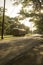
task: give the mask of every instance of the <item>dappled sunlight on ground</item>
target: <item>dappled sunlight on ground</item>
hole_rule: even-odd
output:
[[[13,59],[12,63],[9,64],[14,65],[43,65],[43,44],[38,44],[40,45],[37,45],[28,51],[26,54],[22,55],[23,56],[15,61],[15,59]]]
[[[41,62],[43,61],[42,58],[43,58],[43,44],[42,44],[43,43],[42,41],[39,42],[40,39],[36,37],[33,36],[31,37],[31,36],[30,37],[27,37],[27,36],[26,37],[18,37],[18,38],[11,39],[7,41],[7,40],[0,41],[0,60],[1,62],[0,62],[0,65],[5,65],[6,64],[6,65],[28,65],[29,64],[31,65],[34,64],[34,61],[36,63],[36,62],[38,63],[37,61],[39,61],[42,60]],[[22,52],[23,54],[19,60],[17,60],[17,63],[16,62],[15,59],[14,59],[14,62],[13,62],[13,60],[12,60],[11,64],[9,64],[9,61],[22,53]],[[25,51],[26,51],[26,53],[24,54]],[[30,50],[27,52],[27,50]],[[30,61],[32,64],[30,64]],[[6,64],[8,62],[8,64]],[[18,62],[20,63],[18,64]],[[35,58],[36,58],[36,61]],[[38,59],[38,58],[40,58]],[[36,44],[36,45],[35,45]],[[31,49],[32,48],[32,49]],[[41,59],[40,59],[41,58]],[[40,59],[40,60],[39,60]],[[6,63],[5,62],[6,62]],[[13,62],[13,63],[12,62]],[[15,62],[15,63],[14,62]],[[27,64],[26,64],[27,63]],[[37,65],[37,64],[36,65]]]

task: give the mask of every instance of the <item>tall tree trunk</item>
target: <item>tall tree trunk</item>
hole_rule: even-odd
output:
[[[5,0],[4,0],[4,4],[3,13],[2,25],[2,28],[1,39],[3,39],[4,31],[4,22],[5,10]]]

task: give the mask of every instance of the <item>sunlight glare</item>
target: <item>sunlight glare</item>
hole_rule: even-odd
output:
[[[36,27],[34,27],[34,23],[33,22],[29,22],[30,18],[26,18],[26,19],[20,21],[21,24],[25,24],[24,25],[29,27],[31,31],[37,30],[36,29]]]
[[[42,8],[41,13],[43,13],[43,9]]]
[[[13,17],[20,15],[16,13],[19,13],[22,7],[22,5],[20,4],[17,6],[13,6],[15,7],[11,6],[8,8],[7,9],[6,15],[10,15],[8,16]]]

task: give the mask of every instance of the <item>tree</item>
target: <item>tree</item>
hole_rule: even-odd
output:
[[[1,39],[3,39],[4,31],[4,21],[5,9],[5,0],[4,1],[4,3],[3,14],[2,26],[2,30]]]
[[[37,27],[38,32],[41,33],[39,32],[43,33],[43,24],[42,26],[43,20],[43,0],[21,0],[23,1],[20,0],[16,1],[18,0],[14,0],[14,6],[16,4],[17,5],[21,3],[22,4],[22,8],[19,14],[22,15],[22,20],[24,18],[31,17],[30,21],[33,21],[34,22],[36,27]],[[29,6],[32,6],[33,9],[29,11]],[[28,11],[27,9],[28,7]],[[41,11],[42,11],[42,12],[41,13]]]

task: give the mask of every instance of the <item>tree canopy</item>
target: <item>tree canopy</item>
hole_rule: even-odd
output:
[[[19,19],[22,20],[20,19],[24,19],[28,17],[29,18],[30,16],[30,21],[35,23],[35,25],[37,28],[38,33],[41,33],[42,35],[43,31],[43,24],[42,26],[43,22],[43,0],[14,0],[14,4],[13,2],[14,6],[16,4],[17,5],[22,4],[22,8],[19,14],[23,17]]]

